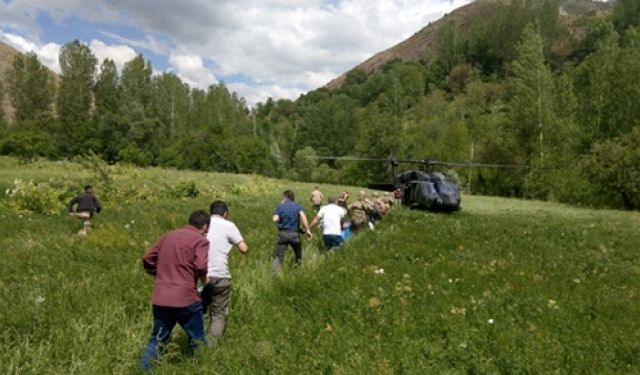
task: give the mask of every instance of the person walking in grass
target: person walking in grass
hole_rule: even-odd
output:
[[[149,370],[169,340],[174,326],[178,323],[184,330],[188,334],[193,351],[199,344],[206,343],[203,317],[202,302],[197,291],[197,281],[207,285],[207,273],[209,242],[205,236],[208,230],[210,217],[207,212],[200,210],[192,213],[189,218],[189,223],[186,227],[167,233],[145,253],[142,260],[145,272],[155,277],[152,299],[153,325],[151,336],[141,358],[141,367],[145,370]]]
[[[228,219],[229,210],[227,204],[221,201],[214,201],[210,207],[211,216],[207,238],[209,242],[208,275],[208,282],[204,287],[201,294],[204,310],[208,312],[211,319],[207,337],[209,345],[213,346],[217,343],[224,333],[231,291],[231,276],[228,263],[229,255],[234,246],[243,254],[247,253],[248,247],[236,225]]]
[[[301,221],[304,228],[304,233],[308,239],[312,239],[312,235],[309,227],[307,218],[301,206],[295,202],[295,197],[292,191],[288,190],[283,193],[282,201],[277,207],[272,217],[272,221],[278,226],[278,236],[275,250],[272,261],[272,272],[275,273],[279,270],[284,259],[285,253],[288,246],[292,246],[294,254],[296,266],[300,266],[302,262],[302,247],[299,233]]]
[[[101,206],[100,202],[93,192],[93,187],[87,184],[84,188],[84,193],[71,199],[67,206],[69,215],[76,217],[82,221],[81,229],[79,230],[78,234],[82,236],[86,235],[90,231],[92,223],[91,220],[94,214],[95,213],[101,213]]]
[[[327,251],[341,246],[343,242],[342,223],[347,214],[346,209],[337,205],[335,197],[329,197],[327,205],[321,208],[310,224],[312,228],[319,223],[322,225],[323,234],[324,250]]]
[[[324,198],[324,194],[320,191],[318,186],[317,185],[311,193],[310,198],[310,200],[313,211],[317,213],[319,210],[323,202]]]

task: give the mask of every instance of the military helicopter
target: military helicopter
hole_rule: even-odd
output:
[[[392,183],[373,183],[367,186],[371,189],[391,192],[399,189],[403,194],[402,204],[410,208],[430,211],[445,212],[452,212],[460,209],[461,201],[460,187],[444,173],[434,170],[438,167],[493,168],[520,168],[520,165],[500,164],[487,164],[464,162],[450,162],[427,159],[413,159],[400,160],[392,158],[386,159],[350,157],[336,157],[327,156],[315,158],[319,160],[333,160],[379,162],[389,162],[391,167]],[[410,164],[419,165],[420,169],[407,171],[399,174],[398,169],[399,164]]]

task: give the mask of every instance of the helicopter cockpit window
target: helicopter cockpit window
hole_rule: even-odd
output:
[[[429,182],[427,182],[424,186],[423,188],[426,193],[429,194],[434,194],[436,193],[436,189],[433,183]]]

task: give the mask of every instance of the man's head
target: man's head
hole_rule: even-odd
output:
[[[366,198],[367,195],[365,191],[363,190],[361,190],[358,195],[359,199],[363,199]]]
[[[295,197],[294,193],[290,190],[287,190],[283,192],[283,198],[290,201],[295,201]]]
[[[210,218],[209,214],[203,210],[197,210],[192,213],[189,218],[189,224],[199,230],[203,234],[207,232],[209,224]]]
[[[212,202],[210,206],[210,214],[213,215],[217,215],[222,217],[226,217],[228,213],[228,207],[226,203],[222,201],[218,200],[213,202]]]
[[[372,193],[373,197],[377,198],[378,196],[379,198],[379,193],[378,192],[374,192]]]
[[[315,186],[314,190],[317,190],[315,191],[319,190],[319,187],[318,186]]]
[[[90,184],[84,186],[84,191],[87,192],[92,192],[93,188],[92,189],[92,185],[88,185]]]
[[[335,204],[336,202],[336,198],[332,196],[329,196],[328,199],[328,204]]]

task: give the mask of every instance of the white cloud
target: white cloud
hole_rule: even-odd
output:
[[[114,61],[119,71],[121,71],[125,63],[136,57],[136,51],[131,48],[131,47],[123,45],[108,45],[101,41],[94,38],[90,43],[89,46],[98,60],[98,64],[102,63],[104,59],[108,58]]]
[[[182,54],[172,54],[169,58],[169,62],[175,70],[176,74],[180,78],[186,83],[193,87],[205,88],[217,81],[212,73],[204,66],[202,58],[196,55]]]
[[[55,43],[48,43],[40,45],[17,35],[0,31],[0,40],[15,48],[19,51],[24,53],[31,52],[35,53],[42,64],[48,67],[57,73],[60,73],[60,69],[58,57],[61,46]]]
[[[6,3],[0,0],[0,24],[5,24],[15,29],[30,30],[25,25],[31,24],[33,30],[39,10],[49,12],[52,18],[62,23],[67,19],[75,16],[91,22],[121,25],[140,30],[145,37],[136,39],[117,34],[101,32],[116,42],[167,56],[178,75],[191,84],[201,86],[232,75],[247,75],[254,84],[237,84],[239,94],[246,95],[249,104],[256,98],[274,94],[276,98],[297,96],[299,92],[317,88],[371,56],[407,38],[430,22],[457,7],[467,4],[472,0],[215,0],[186,0],[179,2],[172,0],[139,1],[121,0],[97,0],[89,2],[82,0],[23,0]],[[210,71],[203,65],[203,60],[215,62],[215,69]]]
[[[252,107],[259,102],[265,102],[270,97],[278,99],[295,99],[301,95],[305,90],[281,86],[277,84],[262,84],[250,85],[243,83],[236,82],[234,83],[230,83],[226,85],[229,90],[236,93],[244,98],[248,106]]]

